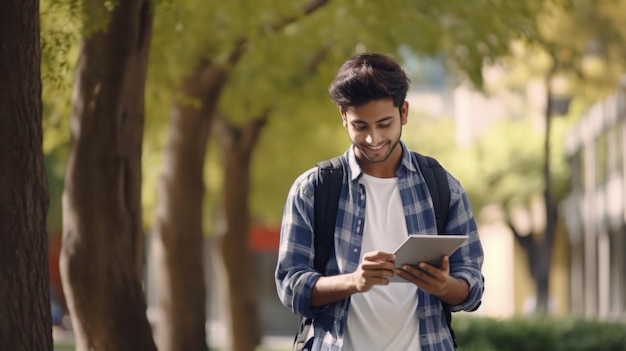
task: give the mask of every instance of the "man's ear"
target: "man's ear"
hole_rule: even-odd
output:
[[[408,121],[408,117],[409,105],[408,101],[405,100],[402,105],[400,109],[401,121],[402,125],[405,125]]]
[[[340,107],[339,108],[339,112],[342,119],[342,124],[344,128],[347,128],[347,116],[345,112],[345,110]]]

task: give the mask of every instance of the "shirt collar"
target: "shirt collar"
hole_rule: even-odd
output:
[[[406,175],[409,172],[417,172],[417,168],[412,157],[411,158],[411,153],[403,142],[399,140],[399,144],[402,148],[402,155],[401,162],[399,167],[395,174],[399,177]],[[351,145],[346,154],[350,171],[350,181],[354,181],[360,177],[363,172],[356,158],[354,150],[355,146]]]

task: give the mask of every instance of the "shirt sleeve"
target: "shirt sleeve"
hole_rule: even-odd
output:
[[[450,305],[451,311],[474,311],[480,306],[484,288],[484,277],[481,270],[484,258],[483,250],[478,233],[476,224],[469,200],[464,190],[459,182],[453,177],[449,175],[449,181],[451,196],[446,232],[451,233],[465,234],[468,235],[468,239],[455,253],[450,256],[450,275],[464,280],[469,284],[469,293],[467,299],[459,305]]]
[[[295,313],[305,317],[314,318],[324,307],[311,307],[311,296],[313,287],[320,275],[313,267],[314,262],[313,227],[313,203],[314,185],[317,168],[313,168],[302,175],[295,181],[289,192],[284,209],[281,227],[278,260],[275,272],[275,281],[278,295],[281,302]]]

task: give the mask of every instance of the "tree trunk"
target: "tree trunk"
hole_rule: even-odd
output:
[[[541,247],[537,248],[535,257],[528,259],[536,260],[535,266],[532,276],[536,286],[535,292],[536,298],[535,312],[541,314],[545,314],[549,313],[549,285],[550,271],[552,266],[551,264],[553,245],[547,241],[544,240]]]
[[[25,351],[51,351],[53,347],[52,341],[46,229],[46,215],[48,208],[48,198],[46,178],[43,162],[42,137],[42,114],[39,27],[39,1],[35,0],[1,2],[0,7],[0,85],[0,281],[2,285],[0,289],[0,350]]]
[[[155,337],[160,351],[193,350],[206,351],[206,291],[204,283],[202,215],[204,194],[203,171],[209,132],[213,117],[213,111],[227,78],[225,71],[216,66],[199,70],[185,78],[182,87],[186,97],[202,101],[200,108],[188,105],[175,105],[171,118],[168,143],[159,179],[157,213],[153,230],[152,255],[155,266],[156,293],[158,316],[155,322]]]
[[[63,199],[63,241],[60,262],[62,278],[75,333],[77,350],[156,350],[146,313],[146,307],[142,286],[144,248],[141,209],[141,157],[144,116],[144,92],[152,23],[151,3],[146,0],[120,1],[111,14],[111,19],[106,29],[82,40],[74,90],[72,122],[72,145],[68,163]]]
[[[551,191],[550,150],[551,119],[552,111],[552,91],[550,85],[552,79],[556,72],[556,62],[553,57],[553,63],[546,77],[546,105],[544,113],[545,123],[544,156],[543,170],[544,184],[544,203],[546,222],[546,226],[542,235],[536,238],[532,231],[523,235],[517,231],[510,218],[507,219],[508,225],[513,233],[516,240],[521,246],[527,254],[529,272],[535,284],[535,300],[534,313],[545,314],[549,312],[549,284],[552,261],[556,224],[558,215]]]
[[[553,97],[551,82],[557,70],[557,65],[555,57],[553,56],[553,63],[546,77],[546,94],[545,121],[544,158],[544,165],[543,169],[544,179],[544,204],[546,220],[546,225],[541,248],[538,250],[540,266],[537,267],[535,279],[536,283],[536,312],[541,313],[545,313],[549,312],[549,282],[550,270],[552,266],[551,262],[555,235],[557,216],[556,206],[554,202],[552,193],[550,156],[551,150],[550,146],[551,142],[551,128]]]
[[[221,249],[226,274],[228,293],[229,329],[238,332],[232,334],[227,347],[231,350],[238,351],[254,351],[261,341],[260,322],[257,291],[254,286],[254,268],[251,261],[252,255],[247,244],[250,221],[250,213],[248,203],[250,188],[250,164],[251,156],[261,131],[267,119],[267,115],[247,123],[243,128],[230,127],[225,120],[221,120],[221,129],[219,130],[220,142],[223,152],[223,159],[225,171],[224,184],[224,204],[226,223],[224,231],[218,234],[218,243]]]

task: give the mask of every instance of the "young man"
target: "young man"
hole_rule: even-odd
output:
[[[400,65],[389,56],[372,53],[353,56],[342,65],[329,89],[331,99],[337,106],[352,145],[341,157],[344,172],[335,232],[334,247],[324,272],[314,270],[314,193],[317,169],[308,170],[295,181],[289,193],[283,216],[278,262],[275,275],[278,294],[283,304],[313,323],[298,348],[309,350],[454,350],[453,341],[445,319],[444,304],[454,311],[474,311],[481,303],[484,281],[481,271],[483,253],[469,201],[460,183],[447,173],[450,196],[446,233],[467,234],[469,239],[451,256],[443,258],[438,268],[422,263],[419,267],[395,268],[393,251],[412,233],[438,235],[431,197],[415,157],[400,139],[403,125],[407,123],[409,105],[405,99],[410,82]],[[394,275],[406,279],[408,283],[390,283],[388,279]]]

